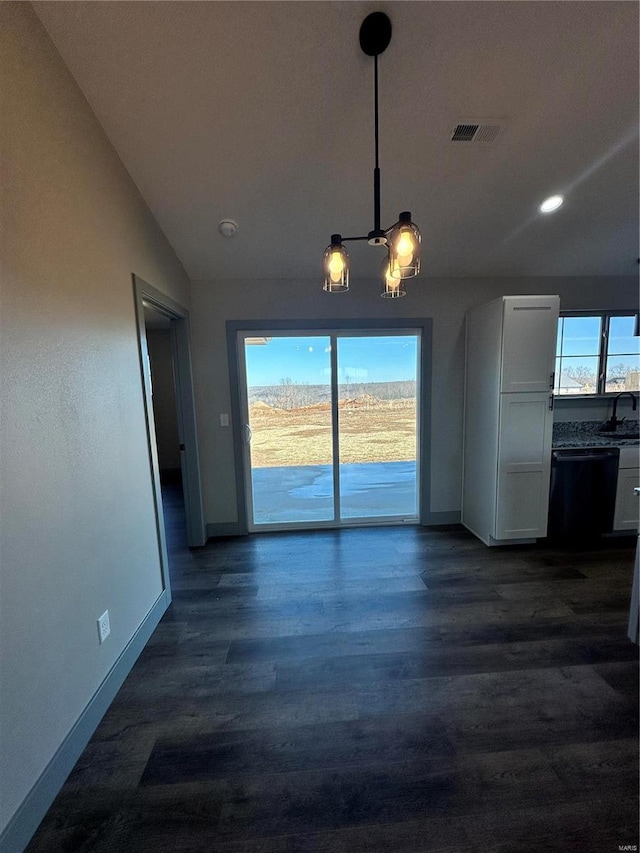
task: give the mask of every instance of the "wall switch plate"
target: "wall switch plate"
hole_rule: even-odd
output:
[[[221,413],[223,414],[220,414],[220,426],[223,427],[228,427],[229,425],[229,415],[225,413]]]
[[[110,634],[110,626],[109,613],[107,609],[99,618],[97,621],[98,629],[99,641],[101,645]]]

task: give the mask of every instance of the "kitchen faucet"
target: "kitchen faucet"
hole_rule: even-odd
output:
[[[620,397],[625,396],[630,396],[632,400],[632,410],[636,412],[637,406],[637,397],[631,392],[626,391],[618,393],[614,399],[612,416],[609,420],[605,422],[605,427],[607,431],[615,431],[618,424],[622,423],[625,419],[624,417],[620,419],[616,418],[617,406]]]

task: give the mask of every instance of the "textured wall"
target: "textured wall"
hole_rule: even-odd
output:
[[[0,832],[31,789],[162,591],[144,418],[131,276],[134,272],[185,305],[189,280],[28,3],[1,3],[0,8],[0,65],[2,102],[2,273],[1,350],[2,390],[0,636]],[[103,645],[98,645],[96,619],[108,607],[112,634]]]

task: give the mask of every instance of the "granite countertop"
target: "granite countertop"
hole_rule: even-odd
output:
[[[564,449],[588,447],[619,447],[640,445],[639,438],[629,439],[616,438],[615,432],[605,436],[596,434],[602,426],[602,421],[573,421],[561,423],[554,423],[552,445],[553,449]],[[630,425],[635,422],[630,421]]]

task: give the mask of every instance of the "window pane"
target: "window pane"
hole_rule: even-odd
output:
[[[560,357],[562,350],[562,344],[563,332],[564,318],[560,317],[558,323],[558,329],[556,349],[556,355]],[[558,375],[558,370],[556,370],[556,380]]]
[[[635,316],[610,317],[608,348],[608,353],[610,356],[614,354],[636,354],[640,353],[640,337],[633,337],[635,321]]]
[[[338,414],[340,469],[340,501],[341,519],[384,517],[417,518],[417,397],[416,393],[419,338],[415,335],[349,336],[345,333],[338,338],[337,366],[338,370]]]
[[[578,394],[596,394],[597,386],[598,357],[585,358],[581,357],[563,357],[560,361],[560,368],[557,372],[556,383],[556,393],[561,395]]]
[[[640,357],[636,355],[617,355],[613,354],[608,358],[607,365],[606,383],[605,392],[636,391],[640,390]]]
[[[329,336],[299,336],[247,337],[245,342],[246,382],[250,431],[243,437],[249,441],[253,522],[254,526],[298,522],[332,521],[334,517],[333,472],[333,437],[331,408],[330,353],[331,340]]]
[[[601,317],[597,316],[591,317],[564,317],[561,356],[589,355],[595,356],[599,355],[600,343]]]
[[[555,365],[554,388],[554,394],[557,394],[561,393],[559,389],[560,376],[561,372],[561,360],[558,355],[555,360]]]

